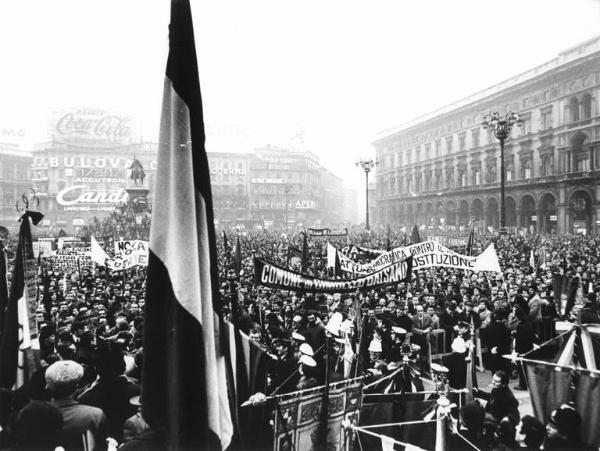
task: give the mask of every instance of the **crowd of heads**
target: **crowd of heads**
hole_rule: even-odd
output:
[[[543,333],[542,321],[558,319],[563,316],[558,301],[560,295],[553,292],[552,277],[558,270],[578,280],[584,294],[584,301],[568,314],[574,318],[582,308],[595,308],[596,293],[600,288],[600,255],[595,251],[599,238],[575,236],[511,236],[505,239],[478,236],[473,251],[474,256],[494,241],[503,273],[472,273],[446,268],[420,270],[407,282],[362,292],[344,293],[313,293],[266,288],[256,285],[253,278],[253,256],[284,266],[290,263],[289,246],[307,250],[305,266],[297,269],[316,277],[335,277],[327,266],[327,241],[290,232],[228,231],[227,244],[220,234],[217,239],[222,313],[279,362],[270,369],[268,391],[291,391],[324,383],[325,338],[328,333],[333,337],[331,353],[334,377],[345,377],[343,349],[358,340],[357,320],[361,321],[363,333],[367,334],[362,372],[370,368],[384,374],[408,353],[427,371],[427,342],[419,339],[419,334],[441,329],[445,331],[447,351],[467,352],[467,347],[454,339],[464,337],[466,343],[472,324],[485,342],[485,328],[503,323],[513,333],[519,323],[532,323],[539,339]],[[86,399],[83,395],[101,380],[127,380],[126,414],[134,415],[138,408],[128,400],[138,394],[142,375],[144,311],[146,295],[146,268],[138,267],[122,271],[112,271],[97,266],[66,273],[53,269],[47,260],[39,280],[36,317],[39,336],[41,367],[12,400],[12,418],[6,422],[14,444],[36,439],[27,433],[39,415],[50,419],[37,437],[47,436],[47,443],[56,443],[52,431],[60,426],[60,419],[52,410],[51,400],[69,396],[81,402]],[[148,239],[150,215],[138,213],[129,205],[81,230],[80,237],[98,237],[108,245],[115,239]],[[348,237],[332,240],[339,248],[347,243],[374,249],[409,245],[409,235],[398,232],[351,230]],[[106,411],[111,436],[123,441],[124,415]],[[545,252],[546,268],[529,267],[529,258],[532,251],[536,259]],[[242,260],[237,262],[234,249],[239,240]],[[536,426],[523,422],[523,431],[537,431]],[[505,425],[504,435],[510,436],[512,429]],[[353,274],[335,275],[336,278],[350,278]],[[423,317],[429,325],[421,329]],[[288,380],[296,370],[299,376]]]

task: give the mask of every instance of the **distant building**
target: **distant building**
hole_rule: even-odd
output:
[[[5,143],[0,143],[0,225],[10,228],[15,228],[18,224],[17,219],[19,215],[16,209],[16,202],[28,189],[33,188],[33,184],[31,180],[31,169],[30,169],[32,158],[31,153],[22,151],[17,145]]]
[[[514,127],[511,136],[505,141],[506,226],[548,233],[598,233],[600,227],[600,36],[559,54],[555,59],[395,129],[382,132],[374,144],[380,164],[377,171],[377,221],[383,224],[466,226],[471,220],[483,228],[492,227],[497,230],[499,226],[500,196],[500,153],[499,142],[490,130],[484,130],[481,126],[483,115],[496,111],[503,114],[509,111],[521,113],[523,128]]]
[[[45,215],[42,226],[61,228],[72,232],[81,226],[87,225],[96,217],[106,216],[129,197],[125,190],[130,182],[128,169],[134,157],[141,162],[146,175],[144,186],[152,192],[158,147],[156,143],[143,143],[135,136],[130,118],[95,109],[80,109],[56,112],[49,123],[50,141],[37,145],[33,152],[32,181],[40,201],[40,209]]]
[[[216,225],[227,228],[239,226],[284,229],[294,230],[316,225],[332,225],[340,223],[343,215],[343,190],[341,190],[341,179],[320,165],[318,158],[310,152],[266,145],[246,154],[227,152],[208,152]]]

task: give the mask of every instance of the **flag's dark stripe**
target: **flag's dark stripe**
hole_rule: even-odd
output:
[[[148,301],[145,306],[144,341],[143,348],[152,352],[145,352],[143,362],[142,406],[144,418],[153,426],[159,426],[165,430],[165,438],[171,445],[182,444],[200,449],[220,449],[220,439],[208,426],[207,391],[212,387],[206,387],[204,375],[207,363],[204,352],[204,340],[201,324],[176,299],[167,269],[150,249],[147,282]]]
[[[16,382],[18,359],[19,337],[18,301],[23,295],[25,285],[24,274],[25,260],[33,257],[32,241],[31,236],[30,221],[28,216],[24,215],[22,219],[19,231],[19,237],[15,264],[11,284],[10,294],[5,314],[2,338],[0,345],[0,388],[11,389]]]
[[[170,48],[166,71],[166,75],[171,81],[174,90],[188,107],[190,114],[190,129],[192,144],[192,153],[194,169],[194,179],[195,189],[200,193],[204,200],[206,208],[206,222],[208,226],[208,235],[211,260],[216,264],[211,264],[211,278],[213,286],[213,307],[220,312],[220,304],[218,300],[218,269],[216,263],[216,240],[214,229],[214,220],[209,167],[205,147],[205,133],[203,119],[203,112],[192,19],[189,0],[172,0],[170,31]]]
[[[1,241],[0,243],[0,341],[2,336],[2,332],[4,328],[5,311],[8,304],[8,294],[6,280],[6,262],[5,255]]]

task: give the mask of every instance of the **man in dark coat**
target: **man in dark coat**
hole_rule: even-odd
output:
[[[79,396],[78,401],[84,404],[101,408],[107,416],[110,436],[121,442],[125,421],[136,413],[137,408],[128,402],[131,398],[140,394],[140,386],[133,383],[124,375],[125,369],[125,363],[123,352],[117,343],[107,342],[99,346],[96,364],[96,370],[99,376],[98,380],[86,391]]]
[[[502,356],[511,352],[511,337],[510,332],[506,325],[502,320],[500,314],[494,313],[491,324],[481,331],[483,344],[484,343],[490,351],[487,368],[494,374],[499,369],[510,373],[510,361]]]
[[[53,402],[62,412],[63,422],[60,444],[68,451],[82,449],[83,437],[94,441],[96,446],[103,447],[104,441],[107,436],[107,419],[102,409],[82,404],[73,399],[79,382],[83,376],[84,371],[81,365],[73,361],[61,360],[50,365],[47,369],[45,375],[47,387]],[[94,444],[90,444],[92,448]]]
[[[520,417],[518,407],[519,403],[510,389],[508,385],[509,379],[507,373],[499,370],[495,372],[492,378],[492,389],[490,393],[474,388],[473,391],[476,397],[483,399],[488,401],[485,407],[487,421],[494,422],[499,423],[504,417],[508,417],[514,425],[518,424]]]

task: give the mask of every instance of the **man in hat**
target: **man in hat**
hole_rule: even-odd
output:
[[[314,377],[316,374],[316,361],[312,357],[305,354],[301,354],[299,361],[299,370],[300,378],[296,387],[297,390],[302,390],[318,386],[318,380]]]
[[[54,363],[47,368],[45,373],[46,387],[55,405],[61,410],[63,417],[63,424],[61,436],[61,444],[68,451],[81,449],[83,438],[92,438],[96,446],[102,447],[107,436],[107,419],[102,410],[98,408],[82,404],[74,400],[74,395],[84,374],[84,369],[80,364],[69,360],[62,360]]]
[[[466,359],[468,355],[467,345],[462,337],[457,337],[452,341],[451,348],[452,352],[448,355],[444,355],[442,358],[442,365],[448,368],[448,381],[451,388],[456,389],[461,389],[466,387],[467,365]]]
[[[591,449],[584,446],[581,439],[581,432],[580,432],[582,420],[580,415],[571,405],[563,404],[558,408],[553,411],[546,426],[546,439],[544,443],[544,449],[553,450],[553,449],[562,450],[578,450]]]
[[[137,408],[137,412],[126,420],[124,425],[123,440],[124,443],[129,441],[134,438],[139,436],[145,432],[149,430],[150,427],[143,417],[141,411],[141,396],[139,395],[131,398],[129,403]]]

